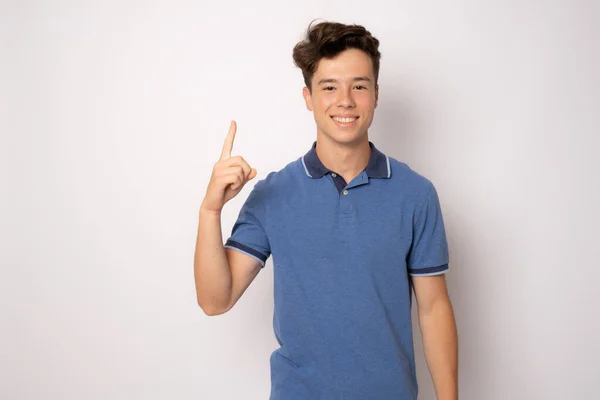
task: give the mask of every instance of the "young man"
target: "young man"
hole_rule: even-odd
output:
[[[417,400],[417,389],[411,319],[411,289],[415,292],[426,359],[439,400],[457,400],[457,335],[451,303],[448,297],[444,274],[448,269],[448,248],[438,196],[433,184],[401,162],[382,153],[367,137],[378,101],[379,41],[361,26],[326,22],[308,28],[306,39],[296,45],[293,54],[296,65],[302,69],[305,83],[303,94],[308,110],[313,112],[317,130],[316,140],[306,154],[257,182],[242,207],[229,239],[222,245],[220,214],[224,204],[236,195],[257,173],[241,156],[231,157],[236,126],[233,121],[220,158],[215,165],[201,209],[195,260],[195,279],[199,304],[207,315],[222,314],[233,307],[272,254],[274,271],[274,331],[280,347],[271,354],[271,400],[393,400]]]

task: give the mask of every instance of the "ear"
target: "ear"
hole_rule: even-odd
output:
[[[306,106],[309,111],[313,111],[312,98],[312,96],[308,88],[305,86],[302,91]]]
[[[379,85],[377,84],[375,88],[375,108],[377,108],[378,102],[379,89]]]

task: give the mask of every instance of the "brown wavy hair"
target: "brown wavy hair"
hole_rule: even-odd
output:
[[[377,84],[379,72],[381,54],[378,49],[379,45],[379,40],[373,36],[363,26],[354,24],[350,25],[334,22],[322,22],[312,27],[313,20],[309,25],[304,39],[295,45],[293,52],[293,56],[294,64],[301,69],[306,86],[312,93],[311,83],[313,75],[317,69],[319,61],[323,58],[333,58],[343,51],[352,48],[361,50],[368,54],[372,60],[375,84]]]

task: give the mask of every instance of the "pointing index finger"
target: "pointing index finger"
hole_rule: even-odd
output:
[[[221,160],[227,159],[231,158],[231,155],[237,127],[236,123],[233,119],[231,122],[229,131],[227,136],[225,140],[221,155]]]

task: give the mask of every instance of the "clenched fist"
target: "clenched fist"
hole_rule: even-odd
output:
[[[231,155],[237,127],[235,121],[232,121],[222,151],[219,161],[215,164],[212,173],[205,197],[201,205],[201,209],[217,213],[221,211],[225,203],[237,195],[248,181],[256,177],[257,171],[249,166],[249,164],[240,156],[231,157]]]

